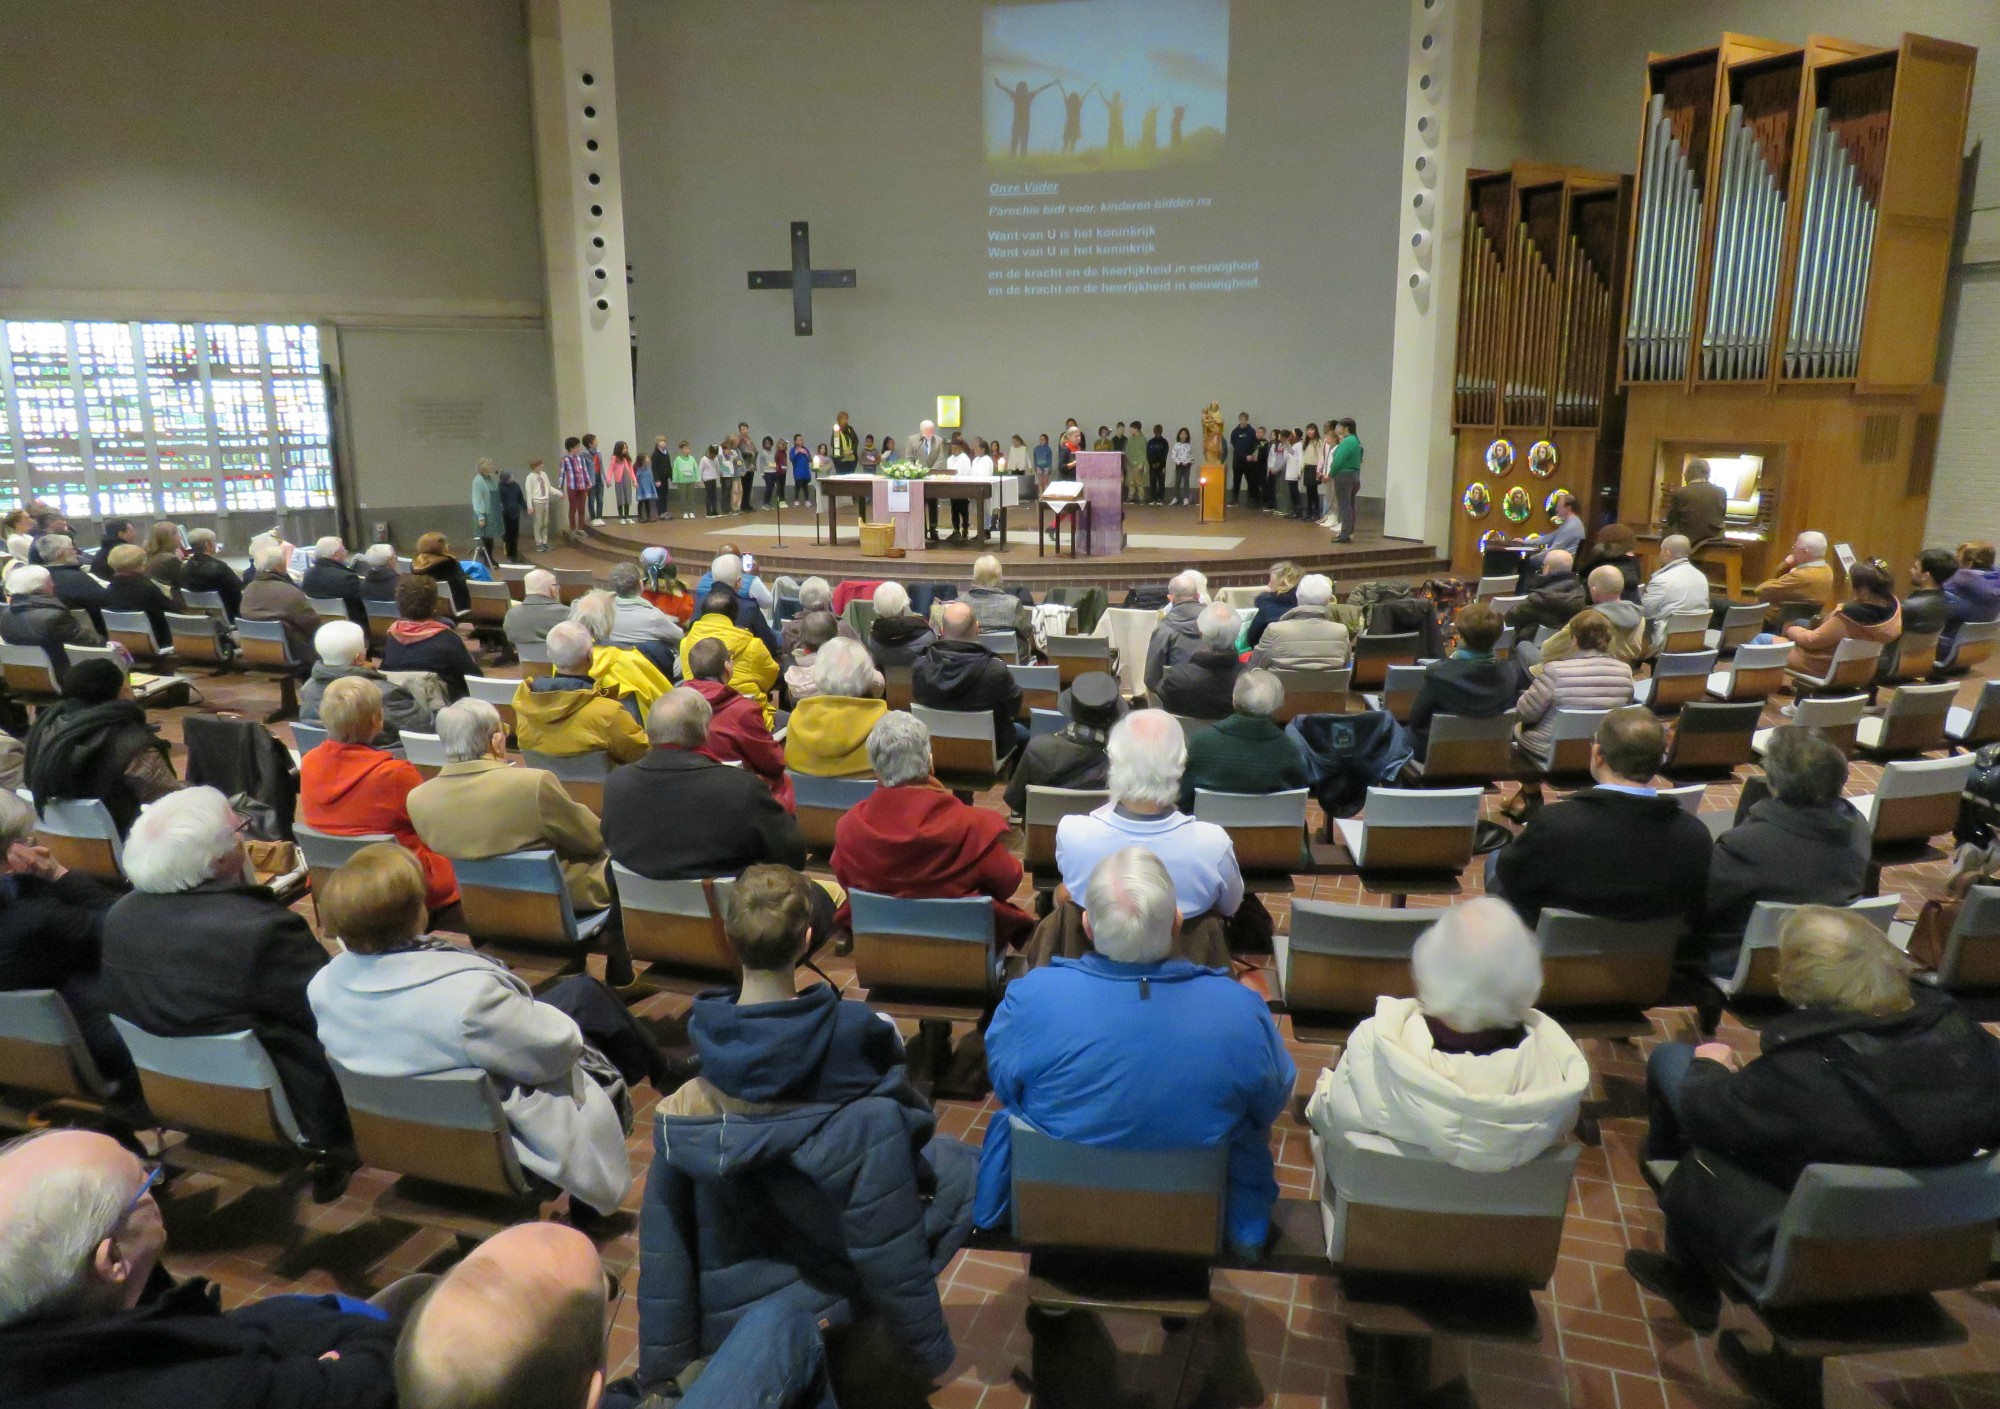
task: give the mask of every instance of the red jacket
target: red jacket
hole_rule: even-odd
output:
[[[338,835],[389,833],[417,857],[426,878],[426,906],[434,912],[460,899],[450,861],[429,849],[420,841],[408,814],[407,795],[425,780],[413,764],[386,752],[366,745],[340,743],[330,739],[305,753],[301,765],[301,820],[316,830]]]
[[[999,812],[966,805],[937,785],[882,786],[845,813],[837,822],[831,868],[842,886],[903,898],[956,898],[984,894],[995,902],[996,943],[1013,947],[1024,945],[1034,929],[1034,918],[1010,903],[1023,878],[1023,863],[1006,848],[1008,822]],[[836,927],[846,928],[850,918],[844,905]]]
[[[777,801],[790,813],[795,810],[793,789],[786,771],[783,746],[775,741],[764,722],[761,706],[721,681],[694,680],[684,682],[703,696],[711,705],[712,715],[707,743],[699,752],[719,762],[741,761],[746,769],[766,781]]]

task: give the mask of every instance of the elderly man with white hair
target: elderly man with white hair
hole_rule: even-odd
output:
[[[1142,846],[1127,846],[1102,857],[1090,876],[1085,924],[1095,952],[1033,970],[1008,985],[986,1035],[986,1054],[998,1110],[987,1127],[974,1212],[976,1228],[1004,1227],[1011,1203],[1011,1123],[1016,1116],[1051,1137],[1076,1143],[1151,1150],[1227,1147],[1228,1164],[1225,1230],[1233,1255],[1255,1259],[1269,1240],[1269,1214],[1277,1198],[1269,1129],[1290,1098],[1297,1071],[1262,998],[1225,974],[1172,956],[1180,920],[1168,865]]]
[[[1235,681],[1243,668],[1235,646],[1242,623],[1234,607],[1215,601],[1202,609],[1197,619],[1200,643],[1197,650],[1164,672],[1158,690],[1148,690],[1155,703],[1172,714],[1198,720],[1219,720],[1229,716]]]
[[[1251,667],[1238,676],[1232,693],[1232,713],[1207,729],[1196,731],[1186,742],[1188,760],[1181,779],[1180,808],[1192,813],[1197,789],[1248,794],[1268,794],[1307,787],[1309,779],[1305,752],[1273,717],[1284,702],[1284,687],[1272,671]]]
[[[768,586],[746,568],[746,559],[731,550],[713,559],[710,570],[698,580],[691,595],[698,613],[714,586],[728,587],[736,594],[737,600],[733,623],[756,636],[775,661],[781,653],[780,644],[765,614],[775,610],[775,601]]]
[[[1765,618],[1767,626],[1775,630],[1780,619],[1779,606],[1788,603],[1808,603],[1824,611],[1833,605],[1836,597],[1834,569],[1827,561],[1828,541],[1823,533],[1807,529],[1797,535],[1792,549],[1778,565],[1773,576],[1757,585],[1753,592],[1755,599],[1770,606]]]
[[[1315,1161],[1336,1187],[1348,1133],[1376,1134],[1416,1148],[1459,1168],[1496,1173],[1530,1161],[1571,1133],[1590,1080],[1589,1063],[1559,1024],[1534,1008],[1543,981],[1537,939],[1504,901],[1483,897],[1450,908],[1416,940],[1410,959],[1417,997],[1379,997],[1373,1015],[1355,1028],[1337,1066],[1321,1073],[1306,1113],[1314,1131]]]
[[[282,623],[294,659],[300,662],[302,671],[307,671],[316,659],[312,642],[320,620],[305,593],[293,583],[287,572],[288,555],[284,544],[266,539],[252,551],[253,577],[243,590],[240,602],[240,619],[252,621],[276,621]]]
[[[934,473],[942,472],[949,452],[945,439],[938,434],[938,428],[933,421],[926,419],[920,422],[918,430],[906,444],[904,458],[922,466]]]
[[[560,600],[558,583],[554,572],[536,567],[525,574],[522,581],[523,597],[509,607],[503,622],[503,629],[509,642],[516,646],[542,644],[554,626],[570,620],[570,608]]]
[[[552,850],[561,866],[572,907],[579,913],[599,912],[614,903],[608,879],[608,858],[598,817],[570,796],[552,772],[513,765],[507,759],[506,730],[494,706],[469,697],[438,712],[437,728],[447,761],[440,772],[408,795],[408,812],[419,836],[434,852],[453,860],[486,859],[524,850]],[[619,987],[629,985],[633,976],[621,929],[615,917],[604,931],[607,982]]]
[[[1244,885],[1228,833],[1215,824],[1196,820],[1176,809],[1188,754],[1180,724],[1158,709],[1132,712],[1112,727],[1107,745],[1109,802],[1090,813],[1064,817],[1058,825],[1056,851],[1058,869],[1070,897],[1083,905],[1091,873],[1105,857],[1127,846],[1141,846],[1160,857],[1171,872],[1181,916],[1190,921],[1205,915],[1233,916],[1244,899]]]
[[[272,1060],[301,1131],[324,1156],[315,1177],[315,1198],[338,1198],[354,1165],[351,1130],[341,1094],[317,1037],[305,988],[329,957],[304,919],[258,883],[240,841],[241,822],[222,793],[206,785],[177,791],[142,808],[124,843],[122,862],[135,891],[119,900],[105,916],[100,991],[108,1011],[143,1031],[163,1038],[252,1031]]]
[[[1706,575],[1691,559],[1692,548],[1689,538],[1679,534],[1670,534],[1661,539],[1659,565],[1641,592],[1639,605],[1641,612],[1653,626],[1655,637],[1661,634],[1668,619],[1677,612],[1710,610],[1711,586]]]
[[[394,545],[376,542],[362,553],[362,591],[364,600],[393,602],[402,574]]]
[[[908,590],[900,583],[885,580],[876,587],[872,599],[875,613],[865,645],[877,668],[908,667],[938,639],[926,620],[913,612]]]
[[[64,534],[45,534],[36,541],[34,556],[49,570],[56,595],[65,607],[86,610],[96,631],[103,633],[102,611],[106,603],[107,588],[86,571],[73,540]]]
[[[884,677],[860,643],[836,635],[817,651],[813,669],[815,692],[798,700],[788,723],[784,752],[787,768],[811,776],[865,776],[871,769],[865,745],[874,724],[887,712]]]
[[[1168,604],[1149,641],[1143,678],[1149,694],[1158,694],[1166,670],[1190,658],[1201,646],[1199,619],[1204,608],[1203,593],[1205,582],[1203,575],[1193,570],[1186,570],[1169,579],[1166,590]]]
[[[1514,628],[1518,639],[1527,643],[1544,627],[1551,633],[1559,631],[1589,603],[1585,586],[1575,571],[1573,554],[1563,549],[1551,549],[1543,556],[1542,571],[1533,577],[1531,589],[1506,615],[1505,624]]]
[[[404,729],[426,734],[432,730],[435,712],[406,688],[366,663],[366,631],[352,622],[329,622],[314,633],[314,647],[317,659],[299,693],[301,722],[312,723],[320,721],[320,706],[327,687],[335,680],[346,678],[365,679],[377,689],[381,699],[381,731],[372,743],[383,748],[396,746]]]
[[[1302,577],[1295,588],[1297,604],[1268,625],[1252,651],[1250,665],[1264,669],[1308,672],[1337,670],[1348,666],[1352,653],[1348,626],[1334,618],[1332,603],[1334,591],[1332,580],[1323,574],[1311,573]]]
[[[801,634],[804,618],[815,612],[832,613],[832,587],[823,576],[810,576],[798,585],[796,591],[798,607],[780,626],[780,642],[785,659],[795,659],[801,648]]]
[[[153,1190],[159,1174],[106,1134],[82,1130],[44,1130],[0,1146],[0,1400],[19,1409],[55,1409],[113,1404],[291,1406],[301,1409],[386,1405],[395,1399],[392,1372],[398,1329],[388,1312],[422,1289],[405,1278],[377,1295],[378,1311],[357,1311],[325,1299],[281,1295],[222,1309],[218,1289],[200,1277],[177,1282],[160,1264],[168,1236]]]
[[[181,567],[180,586],[183,593],[191,591],[218,594],[231,621],[235,620],[239,612],[242,581],[216,554],[218,543],[215,531],[198,527],[187,533],[189,555]]]
[[[512,699],[517,742],[523,750],[561,758],[602,752],[618,763],[630,762],[644,755],[649,746],[634,714],[620,701],[600,693],[590,673],[595,648],[589,631],[579,622],[562,622],[551,629],[546,642],[552,665],[550,675],[522,680]]]
[[[314,546],[314,562],[306,570],[300,587],[309,598],[342,601],[350,620],[366,629],[367,619],[361,577],[349,563],[349,552],[339,536],[322,536]]]
[[[66,668],[65,645],[100,647],[106,644],[105,637],[76,619],[69,609],[58,599],[49,569],[41,566],[18,564],[7,571],[4,582],[9,604],[0,616],[0,640],[17,645],[45,647],[58,673]]]
[[[1611,629],[1606,653],[1632,666],[1655,653],[1649,625],[1638,604],[1624,599],[1625,579],[1621,570],[1612,564],[1603,564],[1591,570],[1585,582],[1590,607],[1601,615]],[[1523,668],[1571,656],[1581,651],[1568,624],[1538,643],[1517,640],[1513,660]]]
[[[1007,848],[1008,824],[1002,813],[961,802],[933,777],[929,731],[909,713],[891,711],[875,723],[867,741],[868,756],[881,786],[843,814],[837,823],[830,869],[844,888],[913,899],[987,897],[993,902],[996,947],[1025,946],[1036,924],[1032,916],[1011,903],[1024,875],[1021,861]]]

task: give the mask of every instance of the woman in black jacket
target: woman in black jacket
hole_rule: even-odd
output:
[[[1591,571],[1600,566],[1608,565],[1617,567],[1625,579],[1625,587],[1621,595],[1625,601],[1639,602],[1643,568],[1636,554],[1636,539],[1631,529],[1624,524],[1614,522],[1603,527],[1575,564],[1576,577],[1587,582]]]
[[[172,646],[172,630],[166,616],[175,608],[162,588],[146,573],[146,559],[143,549],[134,544],[118,544],[110,553],[108,563],[112,576],[106,588],[102,606],[105,611],[143,613],[147,618],[156,646],[164,649]]]
[[[117,663],[102,658],[75,662],[63,676],[63,699],[39,712],[24,741],[24,776],[39,811],[55,800],[96,799],[105,803],[121,836],[128,832],[142,805],[181,788],[165,744],[148,724],[142,707],[119,696],[125,678]]]
[[[463,612],[470,610],[470,594],[462,564],[450,550],[444,533],[432,532],[420,536],[412,560],[412,571],[447,584],[456,611]]]
[[[1659,1197],[1666,1220],[1666,1252],[1629,1251],[1625,1266],[1638,1283],[1665,1297],[1698,1332],[1714,1329],[1720,1308],[1715,1273],[1724,1270],[1754,1287],[1764,1282],[1781,1212],[1805,1167],[1816,1162],[1911,1168],[1959,1164],[2000,1141],[2000,1043],[1944,994],[1911,986],[1909,961],[1869,922],[1845,910],[1807,905],[1792,913],[1780,935],[1778,987],[1794,1009],[1762,1028],[1760,1055],[1743,1064],[1726,1044],[1664,1043],[1649,1059],[1648,1086],[1652,1109],[1645,1158],[1679,1160]]]
[[[439,676],[452,702],[466,697],[469,691],[465,678],[480,671],[462,639],[450,623],[436,619],[439,603],[434,578],[418,572],[404,576],[397,584],[396,599],[400,619],[391,625],[380,662],[383,671],[428,671]]]

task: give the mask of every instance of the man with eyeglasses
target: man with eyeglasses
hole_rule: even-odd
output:
[[[102,1133],[53,1130],[0,1145],[0,1401],[14,1409],[72,1409],[137,1403],[156,1409],[221,1405],[299,1409],[370,1409],[395,1403],[392,1362],[397,1331],[388,1309],[339,1297],[278,1296],[223,1312],[218,1289],[200,1278],[177,1283],[159,1263],[167,1235],[153,1188],[159,1174]],[[400,1302],[417,1288],[397,1283],[381,1299]]]

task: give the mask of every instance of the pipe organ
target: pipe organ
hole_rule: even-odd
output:
[[[1639,110],[1636,190],[1619,311],[1618,382],[1626,398],[1616,516],[1648,542],[1692,457],[1737,457],[1760,466],[1755,510],[1697,559],[1758,581],[1806,527],[1901,564],[1920,547],[1943,396],[1936,359],[1954,243],[1976,49],[1910,34],[1891,49],[1814,35],[1801,45],[1728,33],[1715,47],[1649,59]]]
[[[1599,498],[1612,477],[1605,455],[1616,448],[1618,305],[1631,183],[1615,175],[1522,161],[1505,172],[1468,172],[1453,407],[1457,437],[1453,561],[1456,572],[1477,574],[1481,540],[1491,533],[1515,537],[1548,525],[1546,500],[1556,489],[1568,489],[1587,501]]]

